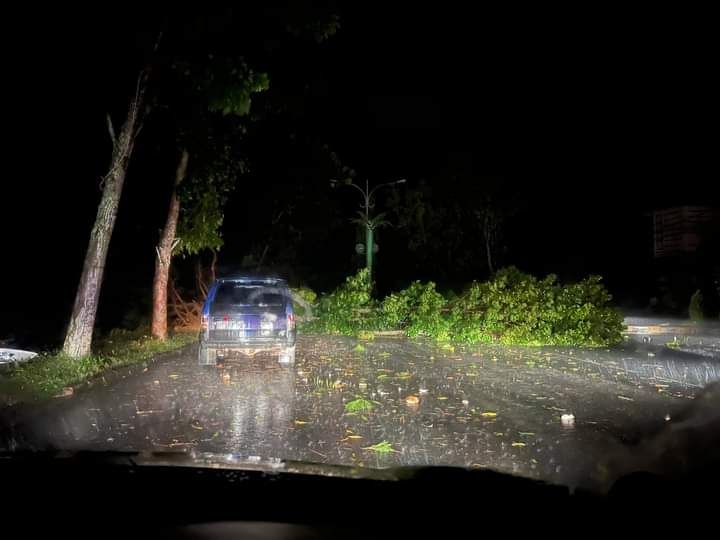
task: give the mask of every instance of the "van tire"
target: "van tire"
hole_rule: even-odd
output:
[[[278,360],[280,364],[287,365],[293,365],[295,362],[295,345],[286,347],[279,353]]]
[[[198,351],[198,364],[202,366],[215,366],[217,362],[217,354],[216,350],[212,348],[208,348],[206,345],[200,344]]]

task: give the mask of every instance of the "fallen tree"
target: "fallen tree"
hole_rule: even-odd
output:
[[[497,343],[517,345],[545,345],[601,347],[615,345],[622,340],[622,315],[610,305],[611,297],[596,275],[572,284],[560,284],[553,274],[541,280],[511,267],[498,271],[488,282],[472,282],[460,296],[450,299],[437,292],[434,283],[413,282],[407,289],[389,295],[381,301],[371,298],[372,285],[366,270],[362,270],[331,293],[320,298],[315,311],[317,318],[302,326],[305,331],[355,335],[368,332],[401,330],[408,336],[420,336],[470,343]]]

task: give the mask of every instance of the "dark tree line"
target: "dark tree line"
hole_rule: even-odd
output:
[[[325,9],[319,10],[308,5],[294,5],[256,11],[230,8],[218,15],[200,16],[193,14],[191,18],[163,18],[157,23],[161,29],[150,54],[145,57],[134,94],[130,97],[126,116],[117,135],[112,120],[108,114],[108,131],[112,144],[111,162],[102,183],[102,196],[86,253],[84,265],[62,351],[72,357],[87,356],[90,352],[106,261],[128,169],[143,122],[158,121],[165,127],[155,132],[164,134],[176,147],[177,160],[166,213],[165,224],[159,235],[153,284],[152,334],[161,340],[167,336],[167,290],[172,258],[176,253],[196,254],[205,249],[217,249],[222,245],[221,228],[224,218],[223,207],[229,193],[237,185],[244,170],[240,147],[252,106],[253,95],[268,88],[269,78],[266,73],[251,66],[245,55],[263,58],[263,50],[291,39],[321,42],[334,34],[339,25],[337,17]],[[242,40],[252,28],[252,36],[263,36],[268,39]]]

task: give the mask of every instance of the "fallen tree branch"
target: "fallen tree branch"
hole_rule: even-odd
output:
[[[168,286],[170,315],[174,321],[174,328],[187,330],[190,329],[199,329],[202,304],[196,300],[191,300],[187,301],[183,299],[175,286],[174,282],[171,280]]]

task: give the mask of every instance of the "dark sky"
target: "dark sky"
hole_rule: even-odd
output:
[[[409,183],[434,182],[440,190],[453,166],[465,169],[474,183],[489,176],[502,178],[508,192],[525,204],[522,216],[512,227],[515,248],[511,262],[536,272],[602,272],[621,289],[633,286],[626,269],[648,261],[648,212],[657,207],[680,204],[719,204],[715,194],[718,172],[716,159],[717,87],[709,30],[702,18],[652,12],[497,14],[444,5],[406,7],[359,3],[352,7],[340,4],[340,32],[326,43],[280,48],[271,54],[253,54],[276,36],[246,34],[250,59],[271,73],[271,91],[257,103],[286,103],[292,113],[255,126],[246,144],[253,172],[230,202],[225,233],[227,262],[235,262],[266,226],[257,209],[269,204],[267,186],[307,185],[305,197],[335,200],[345,212],[355,201],[325,194],[328,170],[316,152],[326,144],[362,176],[381,181],[405,176]],[[4,173],[2,203],[7,216],[3,243],[16,261],[5,284],[45,276],[47,319],[64,319],[69,309],[100,192],[97,185],[110,157],[104,117],[108,111],[120,122],[142,48],[158,28],[159,14],[65,12],[8,15],[12,73],[23,105],[10,106],[13,146],[18,168]],[[150,118],[139,140],[128,177],[110,257],[101,310],[112,324],[129,303],[141,298],[152,273],[153,250],[173,172],[173,150],[160,141],[162,129]],[[316,246],[308,252],[334,277],[346,269],[335,255],[352,228],[347,225],[328,246]],[[20,287],[10,297],[23,300]]]

